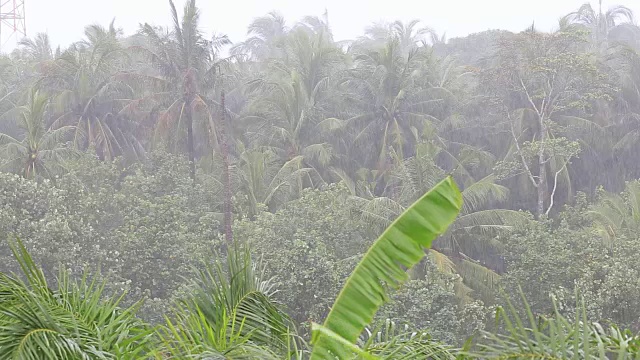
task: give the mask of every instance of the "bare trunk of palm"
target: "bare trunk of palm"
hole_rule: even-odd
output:
[[[35,155],[29,155],[23,174],[23,177],[27,179],[31,177],[33,171],[34,173],[35,171],[35,159],[36,159]]]
[[[193,131],[193,118],[191,105],[192,101],[190,99],[186,99],[184,104],[185,108],[184,109],[186,121],[187,129],[187,147],[190,169],[190,177],[194,182],[196,178],[195,169],[195,153]]]
[[[221,152],[223,162],[224,192],[225,190],[224,207],[224,219],[225,239],[228,248],[232,244],[233,240],[232,223],[232,192],[230,170],[229,151],[226,134],[226,118],[225,95],[224,88],[221,93],[221,105],[222,109],[220,130]]]

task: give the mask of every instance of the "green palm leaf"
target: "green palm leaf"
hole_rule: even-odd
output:
[[[151,330],[134,315],[140,303],[127,308],[121,308],[122,295],[105,296],[105,283],[94,280],[89,281],[86,275],[79,281],[72,280],[64,268],[56,279],[57,287],[51,288],[45,278],[43,271],[35,265],[23,244],[19,241],[9,245],[22,270],[22,274],[27,281],[21,281],[19,277],[0,274],[0,359],[134,359],[141,358],[153,351],[151,343]]]
[[[206,264],[204,269],[198,272],[197,280],[192,284],[191,294],[176,304],[171,318],[167,317],[165,326],[160,328],[159,335],[166,351],[177,358],[186,358],[211,354],[220,354],[222,358],[243,358],[250,359],[259,358],[263,359],[278,358],[274,353],[291,354],[299,340],[290,319],[271,298],[276,291],[272,280],[264,278],[264,268],[252,261],[249,249],[234,247],[227,253],[226,264],[219,257],[213,264]]]
[[[366,254],[347,281],[325,321],[323,328],[336,334],[350,344],[354,344],[367,324],[371,322],[376,312],[386,299],[386,286],[399,287],[408,277],[406,270],[419,262],[425,255],[424,249],[430,247],[432,241],[439,235],[445,232],[449,224],[454,221],[462,206],[462,196],[452,178],[448,177],[437,185],[409,208],[383,233]],[[339,358],[345,358],[352,352],[344,343],[327,336],[327,332],[315,331],[313,337],[314,346],[311,359],[331,358],[333,354]]]
[[[503,326],[506,331],[501,333],[484,333],[483,340],[479,343],[477,351],[462,354],[474,359],[612,359],[636,359],[639,339],[627,331],[621,331],[614,326],[610,327],[607,332],[599,323],[591,323],[587,320],[585,301],[579,300],[576,304],[576,311],[571,320],[560,314],[554,300],[554,314],[549,317],[536,316],[525,299],[522,295],[522,305],[518,304],[526,316],[521,316],[516,306],[507,298],[507,309],[500,307],[496,310],[496,325]]]
[[[374,355],[381,359],[405,360],[414,359],[447,360],[452,360],[456,358],[452,349],[430,338],[428,334],[424,332],[410,331],[408,325],[400,326],[388,319],[385,323],[371,332],[368,328],[365,333],[360,342],[364,344],[360,345],[366,353]]]

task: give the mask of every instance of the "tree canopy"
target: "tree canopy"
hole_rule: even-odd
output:
[[[225,34],[203,32],[197,0],[186,0],[183,7],[169,0],[166,11],[172,21],[167,28],[142,21],[137,33],[125,35],[116,22],[89,25],[70,46],[54,49],[46,33],[23,39],[15,50],[0,57],[0,359],[21,358],[212,358],[307,359],[331,356],[361,358],[492,358],[530,353],[535,358],[638,357],[640,322],[640,266],[636,260],[640,247],[640,31],[629,8],[586,4],[560,17],[557,28],[547,33],[525,23],[519,33],[495,29],[450,40],[420,21],[375,23],[349,42],[334,39],[329,15],[307,16],[292,24],[276,11],[251,21],[244,41],[233,43]]]

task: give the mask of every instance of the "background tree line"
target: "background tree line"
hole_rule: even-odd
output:
[[[169,302],[187,290],[183,280],[211,249],[222,252],[236,239],[248,242],[282,290],[274,295],[302,328],[325,317],[344,279],[376,236],[419,197],[450,173],[461,187],[464,205],[457,219],[438,240],[380,316],[425,329],[441,340],[458,344],[483,327],[492,306],[503,303],[499,288],[514,296],[520,284],[536,315],[553,313],[552,294],[568,315],[576,304],[575,289],[583,293],[589,317],[638,329],[640,294],[633,282],[640,267],[634,259],[640,248],[638,235],[640,114],[640,32],[629,9],[617,7],[608,10],[585,5],[562,18],[554,32],[541,32],[532,26],[518,33],[495,30],[447,40],[418,22],[374,24],[357,40],[334,41],[327,17],[307,17],[291,25],[275,12],[253,20],[244,42],[234,44],[223,34],[202,34],[195,0],[189,0],[180,14],[170,1],[173,24],[165,28],[144,23],[137,34],[126,36],[115,26],[88,25],[82,39],[66,48],[53,49],[45,33],[23,41],[16,51],[0,56],[0,233],[1,237],[19,236],[50,277],[62,265],[78,276],[84,267],[99,269],[113,291],[128,289],[128,299],[147,298],[142,315],[157,322]],[[1,271],[11,271],[10,252],[5,247]]]

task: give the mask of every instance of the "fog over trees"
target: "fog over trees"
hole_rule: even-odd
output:
[[[448,39],[419,21],[372,24],[358,39],[334,41],[328,16],[308,17],[291,24],[275,11],[250,22],[244,42],[232,43],[226,35],[203,33],[196,0],[164,3],[174,22],[167,28],[144,22],[136,34],[124,34],[117,23],[88,25],[75,44],[54,49],[46,33],[24,39],[12,53],[0,54],[0,359],[634,359],[640,357],[640,204],[640,31],[629,8],[585,5],[561,17],[556,30],[548,33],[523,23],[521,33],[494,30]]]

